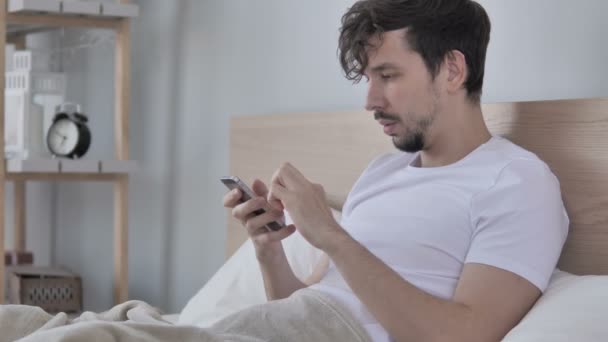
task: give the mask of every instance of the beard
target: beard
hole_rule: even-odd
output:
[[[407,118],[418,118],[420,119],[406,119],[408,124],[405,127],[405,133],[400,136],[393,136],[393,143],[395,147],[401,151],[409,153],[414,153],[422,151],[427,147],[427,142],[428,132],[434,121],[439,110],[439,96],[437,91],[433,86],[430,91],[431,91],[432,100],[430,112],[420,118],[420,115],[414,115],[410,113],[402,117]],[[392,120],[403,125],[403,119],[399,115],[379,111],[374,113],[374,117],[376,120],[383,119]]]
[[[396,148],[404,152],[411,153],[415,153],[423,150],[425,146],[425,132],[421,130],[416,130],[402,137],[393,137],[393,143]]]
[[[393,137],[393,143],[396,148],[404,152],[411,153],[415,153],[424,150],[426,146],[426,139],[428,131],[434,120],[435,116],[435,110],[424,118],[413,121],[410,125],[406,126],[406,132],[402,135]],[[398,123],[403,123],[400,117],[396,115],[383,112],[376,112],[374,116],[376,120],[383,119],[392,120]],[[409,115],[405,117],[411,117],[414,115]]]

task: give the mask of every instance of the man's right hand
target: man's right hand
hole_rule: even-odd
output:
[[[243,203],[241,203],[242,192],[238,189],[231,190],[224,196],[223,203],[226,208],[232,208],[232,216],[241,222],[246,229],[249,236],[252,240],[256,250],[256,256],[260,262],[271,262],[278,257],[284,256],[281,241],[292,234],[295,230],[295,225],[289,225],[277,231],[271,231],[266,228],[266,225],[283,217],[283,212],[272,208],[266,199],[268,194],[268,190],[265,184],[261,181],[256,179],[252,185],[252,191],[258,196]],[[259,215],[254,214],[255,210],[264,209],[266,213]]]

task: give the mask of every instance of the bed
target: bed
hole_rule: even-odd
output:
[[[548,163],[560,180],[565,203],[571,220],[570,233],[559,262],[559,269],[554,272],[548,288],[531,310],[504,338],[503,342],[549,341],[554,342],[586,341],[608,341],[608,327],[604,320],[608,315],[608,146],[608,99],[571,100],[489,104],[483,106],[485,118],[493,134],[503,136],[535,152]],[[390,141],[372,120],[371,114],[361,111],[346,112],[302,113],[239,117],[232,119],[230,130],[230,173],[250,182],[255,178],[268,179],[282,162],[289,161],[297,167],[311,180],[323,184],[328,195],[328,204],[339,222],[340,211],[350,188],[368,162],[377,155],[394,150]],[[211,279],[192,297],[180,314],[160,317],[157,310],[142,302],[134,301],[125,302],[104,313],[85,313],[79,318],[88,324],[71,324],[63,314],[52,319],[40,309],[26,306],[0,306],[0,329],[5,339],[28,335],[32,341],[45,341],[67,334],[74,340],[90,340],[98,336],[119,336],[124,339],[169,340],[184,340],[199,341],[202,336],[207,336],[209,341],[216,340],[213,330],[223,323],[203,330],[230,314],[266,301],[263,284],[251,241],[246,239],[243,228],[229,217],[228,221],[227,260]],[[286,255],[296,275],[302,278],[310,274],[321,253],[296,232],[284,240]],[[295,324],[299,330],[303,321],[317,327],[341,315],[333,315],[326,319],[312,308],[287,315],[275,314],[270,321]],[[301,313],[308,315],[299,320],[292,317]],[[235,316],[221,322],[230,325]],[[247,325],[256,328],[256,322],[248,320]],[[286,329],[271,330],[273,335]],[[297,333],[305,338],[310,335]]]
[[[526,318],[506,337],[505,341],[547,341],[592,340],[608,340],[608,331],[599,317],[608,317],[608,99],[589,99],[483,104],[485,120],[493,134],[503,136],[539,155],[549,165],[560,180],[564,199],[571,221],[570,233],[549,289]],[[311,180],[324,185],[331,206],[337,216],[352,185],[370,160],[377,155],[395,150],[392,144],[375,123],[370,113],[363,111],[296,113],[234,117],[230,125],[230,174],[237,175],[250,184],[256,177],[267,181],[282,162],[289,161]],[[228,261],[190,301],[179,318],[180,324],[208,325],[229,313],[265,300],[263,288],[251,246],[238,222],[228,215],[226,254]],[[310,271],[318,254],[307,246],[301,237],[289,238],[286,242],[288,257],[298,276]]]

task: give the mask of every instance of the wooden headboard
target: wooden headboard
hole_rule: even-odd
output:
[[[547,162],[561,182],[563,196],[571,221],[570,233],[560,261],[560,268],[576,274],[608,274],[608,99],[584,99],[549,101],[483,104],[484,117],[493,134],[500,135],[534,152]],[[301,170],[307,178],[324,186],[331,206],[337,209],[341,207],[352,185],[372,158],[384,152],[395,151],[391,141],[374,121],[370,113],[362,111],[346,112],[306,113],[237,117],[231,119],[230,136],[230,173],[240,177],[250,184],[257,177],[267,182],[282,162],[288,161]],[[246,237],[242,227],[229,216],[228,225],[227,254],[231,255]]]

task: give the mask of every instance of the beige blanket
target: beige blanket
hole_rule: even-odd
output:
[[[0,342],[9,341],[85,341],[89,342],[122,341],[264,341],[369,341],[369,337],[357,321],[344,309],[330,298],[320,292],[304,288],[286,299],[272,302],[250,308],[224,318],[208,329],[191,326],[176,326],[162,319],[159,311],[143,302],[131,301],[119,305],[106,312],[99,314],[87,312],[72,321],[63,313],[52,316],[37,307],[13,305],[0,306]]]

